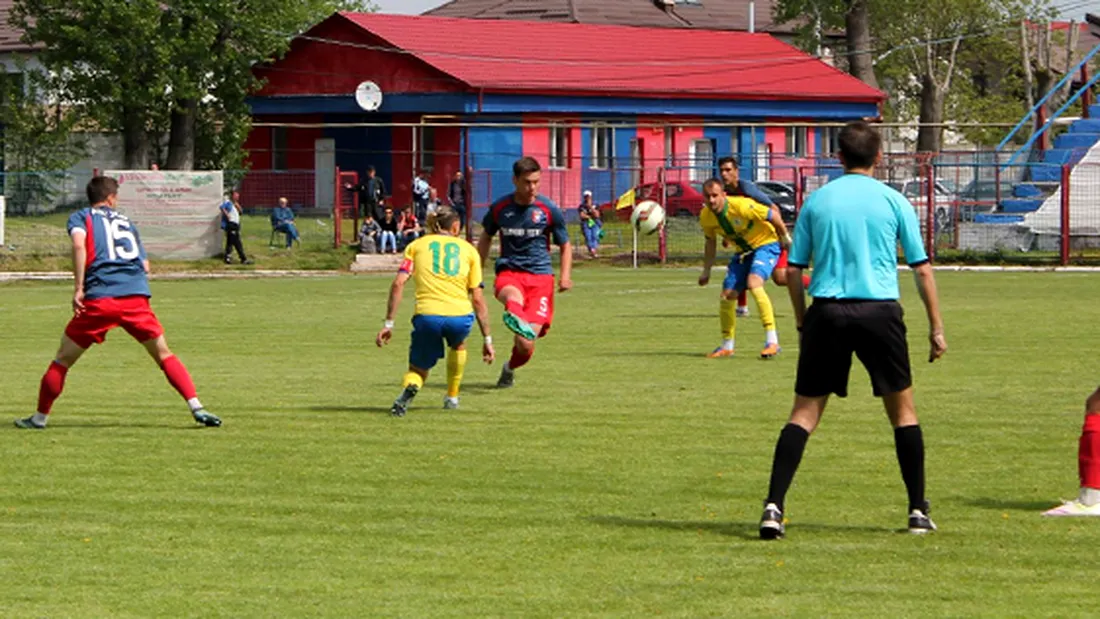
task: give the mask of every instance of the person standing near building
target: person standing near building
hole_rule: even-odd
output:
[[[581,229],[590,258],[598,258],[599,242],[602,235],[602,221],[600,211],[593,203],[593,194],[589,189],[583,192],[582,204],[578,207]]]
[[[431,188],[425,171],[421,171],[413,178],[412,189],[414,213],[418,220],[422,222],[427,220],[428,205],[431,198],[430,192]]]
[[[559,245],[561,254],[561,273],[557,291],[566,292],[572,288],[572,249],[563,215],[557,205],[539,193],[541,167],[537,160],[526,156],[513,163],[514,192],[494,202],[482,220],[483,231],[477,246],[483,264],[487,260],[494,236],[500,236],[500,257],[496,260],[494,286],[496,298],[505,306],[503,322],[515,335],[510,359],[505,363],[497,383],[498,388],[513,387],[515,370],[527,364],[533,356],[536,340],[546,336],[551,326],[554,312],[554,274],[550,252],[551,243]]]
[[[376,173],[374,165],[367,165],[365,172],[366,178],[356,186],[349,183],[344,185],[346,189],[358,192],[360,197],[360,215],[365,218],[367,213],[371,213],[375,219],[380,221],[383,217],[383,212],[386,189],[384,181]]]
[[[226,194],[226,200],[220,205],[221,227],[225,232],[226,240],[224,252],[224,260],[226,264],[231,264],[232,249],[235,249],[242,264],[251,264],[245,254],[240,235],[240,217],[242,210],[239,202],[240,194],[236,191],[231,191]]]
[[[914,405],[909,354],[897,279],[897,248],[900,243],[907,263],[915,271],[917,287],[929,321],[930,363],[944,355],[947,348],[933,271],[923,245],[916,214],[908,199],[871,176],[881,159],[881,137],[866,121],[846,124],[839,134],[839,156],[846,174],[813,193],[804,205],[797,222],[788,268],[789,290],[801,339],[793,409],[776,445],[768,493],[759,529],[761,539],[775,539],[784,535],[785,498],[801,460],[808,438],[818,425],[830,394],[846,397],[853,351],[869,372],[874,395],[881,398],[894,431],[896,453],[908,497],[908,531],[917,534],[935,531],[925,496],[924,441]],[[815,271],[809,289],[813,302],[807,311],[802,284],[802,271],[812,263]]]
[[[458,214],[463,227],[467,226],[466,217],[467,210],[466,203],[466,193],[464,177],[462,171],[456,171],[452,179],[449,184],[447,197],[450,204]]]
[[[127,217],[115,211],[118,198],[118,182],[113,178],[98,175],[87,184],[86,191],[90,206],[73,213],[67,223],[73,257],[74,293],[72,299],[73,317],[64,330],[59,350],[40,383],[37,411],[30,417],[15,420],[15,425],[22,429],[45,429],[53,404],[61,394],[68,371],[93,344],[102,343],[110,330],[120,326],[142,345],[159,366],[170,384],[185,400],[196,423],[209,427],[221,426],[222,421],[218,417],[206,411],[198,398],[191,376],[184,365],[167,346],[163,328],[148,304],[151,294],[148,282],[149,263],[137,229]]]

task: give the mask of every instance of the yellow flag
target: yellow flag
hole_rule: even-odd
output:
[[[616,210],[634,206],[635,200],[635,192],[633,188],[619,197],[616,204]]]

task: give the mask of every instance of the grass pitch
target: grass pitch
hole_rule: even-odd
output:
[[[709,361],[702,356],[717,343],[717,286],[699,289],[696,270],[580,269],[575,291],[559,296],[555,326],[511,391],[492,389],[508,347],[497,304],[492,305],[500,361],[491,368],[470,359],[460,411],[441,411],[445,369],[440,365],[404,420],[387,416],[406,362],[412,294],[404,300],[394,344],[380,351],[373,346],[390,279],[380,276],[298,280],[153,282],[154,307],[167,329],[169,343],[191,370],[204,403],[226,422],[221,429],[199,429],[144,351],[119,330],[72,370],[47,432],[1,430],[0,614],[15,617],[682,616],[1089,616],[1100,521],[1041,518],[1038,512],[1075,493],[1076,443],[1085,395],[1096,385],[1095,342],[1100,341],[1100,276],[1084,274],[940,274],[950,353],[941,363],[926,364],[925,321],[910,276],[902,281],[911,332],[918,406],[928,448],[928,490],[940,532],[923,538],[898,533],[905,526],[905,495],[893,452],[892,433],[861,367],[853,368],[851,398],[832,401],[788,498],[788,539],[768,544],[755,539],[774,443],[790,406],[797,351],[788,299],[769,284],[786,350],[772,362],[755,358],[764,336],[757,318],[739,321],[738,358]],[[0,422],[33,413],[37,387],[68,317],[68,284],[12,284],[0,286],[3,379],[0,383]]]

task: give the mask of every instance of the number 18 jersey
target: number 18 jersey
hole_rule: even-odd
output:
[[[407,246],[400,271],[411,274],[416,283],[416,300],[415,313],[419,315],[450,316],[460,316],[472,313],[473,309],[469,296],[469,291],[480,286],[483,280],[481,260],[475,248],[464,239],[438,234],[423,236]]]
[[[151,294],[143,264],[146,254],[136,228],[127,217],[109,208],[101,207],[86,207],[72,214],[66,224],[70,237],[75,229],[86,232],[85,243],[87,258],[84,286],[86,299],[113,298],[138,295],[147,297]]]

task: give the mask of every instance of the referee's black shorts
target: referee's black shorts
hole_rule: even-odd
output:
[[[804,317],[795,389],[796,394],[807,397],[821,397],[834,393],[840,397],[846,397],[853,351],[869,373],[874,394],[879,397],[904,390],[912,385],[910,362],[902,307],[897,301],[882,301],[815,299]]]

